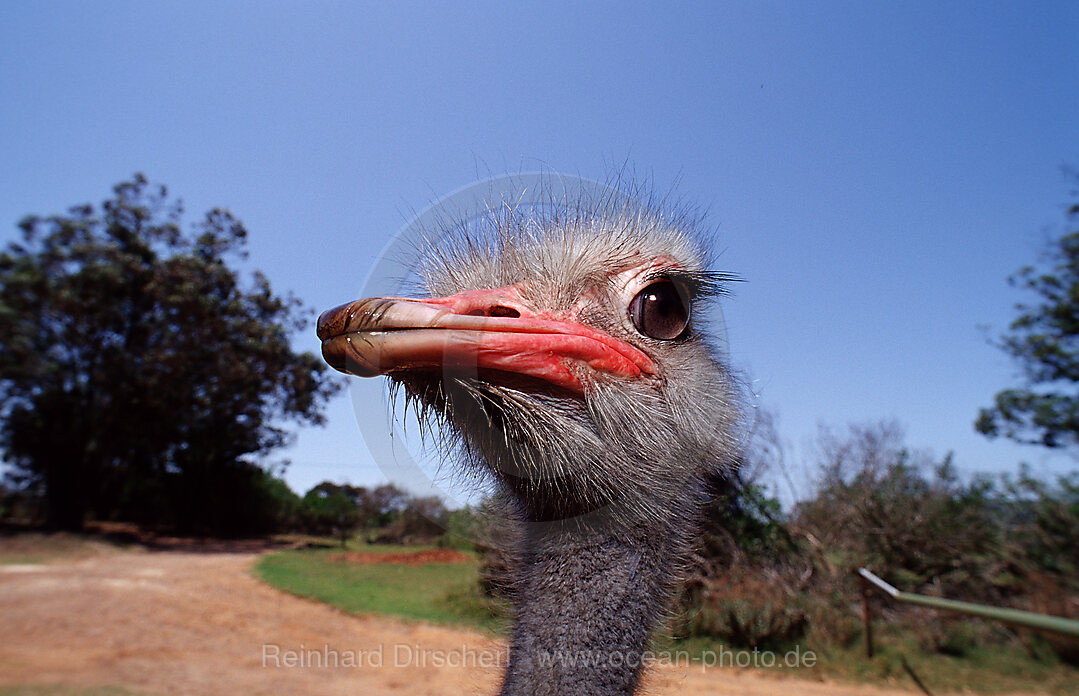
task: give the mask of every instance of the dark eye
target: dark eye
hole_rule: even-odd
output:
[[[669,340],[678,338],[685,332],[690,316],[690,308],[686,294],[671,280],[660,280],[647,286],[636,295],[629,306],[629,314],[634,325],[639,332],[654,339]]]

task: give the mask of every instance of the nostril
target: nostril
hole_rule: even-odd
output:
[[[521,313],[517,310],[506,306],[497,305],[490,307],[487,311],[487,315],[493,317],[500,317],[519,318]]]

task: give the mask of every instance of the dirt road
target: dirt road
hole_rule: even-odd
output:
[[[405,696],[496,693],[505,645],[473,632],[408,623],[381,617],[358,617],[272,589],[253,578],[250,572],[256,553],[120,552],[61,562],[27,565],[0,565],[0,685],[34,684],[111,685],[142,693],[215,695],[262,694],[330,695],[389,694]],[[785,696],[880,696],[909,693],[812,681],[813,669],[798,670],[803,679],[779,679],[745,669],[660,666],[652,669],[644,692],[658,696],[737,695],[752,696],[781,693]]]

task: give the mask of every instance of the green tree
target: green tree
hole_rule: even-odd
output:
[[[325,400],[339,388],[317,355],[294,352],[288,338],[308,323],[307,313],[296,297],[275,295],[265,277],[256,271],[247,283],[226,261],[245,258],[246,227],[226,210],[214,209],[184,233],[181,205],[141,175],[114,187],[114,196],[97,209],[90,205],[75,206],[65,215],[26,218],[19,223],[23,240],[9,245],[0,258],[0,442],[14,482],[43,494],[52,526],[78,529],[87,514],[157,523],[188,532],[237,533],[246,531],[238,492],[261,486],[270,499],[283,497],[256,470],[256,459],[289,442],[286,421],[321,423]]]
[[[1022,386],[1004,390],[996,394],[993,407],[980,410],[975,426],[978,431],[990,437],[1003,436],[1021,442],[1038,444],[1053,448],[1079,445],[1079,201],[1067,208],[1066,220],[1069,231],[1049,244],[1039,266],[1025,266],[1008,280],[1011,284],[1031,292],[1037,298],[1034,303],[1016,305],[1020,316],[1011,323],[1009,333],[1002,337],[1000,347],[1022,366],[1026,383]]]
[[[1009,554],[1034,570],[1052,574],[1074,590],[1079,588],[1079,471],[1057,477],[1054,483],[1035,478],[1027,465],[1022,465],[1017,478],[1005,477],[1001,505],[1009,520]]]
[[[408,505],[410,497],[408,493],[392,484],[383,484],[366,493],[359,503],[364,510],[371,525],[378,527],[385,527],[391,524],[401,516]]]
[[[301,515],[308,532],[319,534],[338,534],[343,548],[346,544],[347,538],[361,522],[361,512],[356,503],[356,492],[364,490],[346,486],[340,486],[331,482],[325,481],[314,487],[305,494],[301,503]]]

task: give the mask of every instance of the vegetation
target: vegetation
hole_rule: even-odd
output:
[[[818,615],[807,607],[814,600],[807,594],[786,602],[802,608],[811,626],[800,640],[756,643],[760,649],[771,649],[782,655],[789,649],[813,650],[817,658],[812,676],[912,686],[910,672],[936,692],[992,693],[1027,692],[1034,683],[1042,694],[1076,694],[1076,670],[1057,660],[1043,643],[1016,644],[1014,634],[992,623],[946,622],[939,634],[941,650],[923,640],[942,617],[926,613],[878,625],[877,655],[872,661],[864,657],[855,588],[840,607],[831,608],[826,625],[848,624],[852,634],[845,642],[826,636],[815,623]],[[501,632],[507,624],[507,606],[482,593],[478,584],[481,566],[476,562],[415,565],[400,563],[345,563],[338,549],[281,551],[263,557],[255,568],[256,575],[270,584],[301,596],[319,599],[349,612],[382,614],[442,624],[459,625],[478,630]],[[697,657],[724,649],[746,648],[751,642],[739,642],[715,633],[701,632],[661,637],[657,650],[684,650]],[[762,604],[755,598],[775,596],[776,587],[759,568],[744,573],[741,584],[723,587],[724,594],[748,605]],[[400,546],[372,545],[351,538],[349,552],[370,553],[402,552]],[[414,547],[417,552],[432,547]]]
[[[336,535],[344,546],[348,537],[360,529],[370,542],[392,544],[430,544],[442,539],[450,527],[451,515],[440,499],[432,497],[415,497],[391,484],[387,484],[370,489],[361,486],[339,485],[325,480],[307,492],[299,504],[297,517],[292,522],[292,527],[316,535]],[[463,525],[469,516],[467,511],[457,511],[452,517],[458,525]]]
[[[1066,219],[1069,231],[1048,244],[1040,266],[1024,266],[1009,281],[1037,297],[1035,304],[1019,304],[1016,308],[1019,314],[998,345],[1024,369],[1025,385],[999,392],[992,407],[980,411],[975,428],[990,437],[1002,435],[1015,440],[1057,448],[1079,446],[1079,198],[1068,207]],[[1075,173],[1076,183],[1079,184],[1079,173]],[[1079,186],[1074,194],[1079,197]]]
[[[917,693],[912,674],[935,694],[946,693],[980,694],[1035,693],[1065,696],[1079,693],[1075,669],[1059,662],[1001,645],[990,645],[976,648],[959,657],[925,650],[917,637],[904,632],[891,630],[876,641],[877,651],[873,659],[867,659],[862,645],[846,647],[827,645],[816,648],[822,672],[836,678],[853,681],[895,684]],[[936,620],[928,615],[925,620]]]
[[[181,204],[170,200],[164,187],[152,187],[142,175],[114,187],[114,197],[99,206],[77,205],[65,215],[25,218],[19,225],[23,238],[0,254],[0,411],[0,441],[15,490],[43,500],[51,527],[78,530],[86,518],[130,520],[190,532],[232,535],[273,530],[293,502],[287,489],[255,461],[290,440],[282,421],[321,422],[323,403],[338,387],[317,355],[293,352],[288,336],[308,323],[302,305],[295,297],[275,295],[266,277],[256,272],[247,285],[226,261],[242,257],[248,230],[226,210],[212,210],[187,233],[183,232]]]
[[[482,598],[478,590],[478,567],[474,559],[467,562],[435,562],[413,565],[398,563],[357,563],[342,559],[339,551],[320,549],[279,552],[263,556],[255,567],[256,575],[271,585],[300,596],[318,599],[349,612],[362,613],[377,613],[443,624],[462,624],[483,630],[492,630],[501,626],[502,620],[493,606]],[[391,551],[400,552],[400,546],[361,544],[349,547],[361,552],[372,553]],[[432,547],[414,547],[418,550]]]

